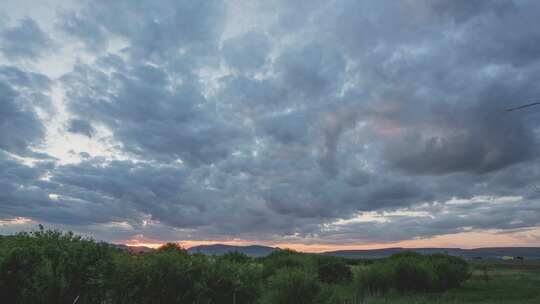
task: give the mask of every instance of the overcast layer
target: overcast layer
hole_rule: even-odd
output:
[[[540,245],[540,172],[539,155],[540,107],[507,112],[507,108],[540,100],[540,3],[536,1],[411,1],[105,1],[5,1],[0,3],[0,233],[11,233],[38,225],[73,230],[105,241],[150,243],[209,240],[234,242],[341,245],[393,244],[415,240],[434,240],[458,235],[451,241],[454,246],[475,247],[475,239],[492,238],[497,245]]]

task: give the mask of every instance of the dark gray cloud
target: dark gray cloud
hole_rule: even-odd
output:
[[[495,97],[490,95],[489,99],[471,106],[463,107],[459,105],[436,105],[429,115],[428,121],[421,121],[422,118],[414,122],[407,122],[401,126],[403,130],[398,138],[392,139],[385,153],[390,162],[402,169],[414,174],[443,174],[451,172],[468,171],[475,173],[483,173],[500,169],[507,166],[536,158],[538,154],[537,140],[534,134],[535,126],[526,123],[521,116],[509,115],[504,110],[505,103],[501,101],[500,96]],[[454,113],[455,117],[450,116],[449,113]]]
[[[389,214],[383,217],[383,213],[355,222],[343,223],[327,226],[315,241],[327,238],[334,239],[330,242],[339,243],[355,242],[359,240],[367,242],[392,242],[405,239],[424,238],[451,233],[457,233],[482,230],[498,229],[512,231],[539,226],[538,216],[540,211],[534,202],[513,202],[509,200],[494,201],[487,197],[474,199],[474,202],[448,203],[443,206],[439,205],[425,209],[421,207],[413,209],[411,214],[407,215],[397,213],[393,215]]]
[[[76,66],[76,71],[64,77],[71,110],[81,116],[105,125],[113,131],[115,138],[121,142],[127,151],[145,157],[166,160],[180,159],[194,165],[213,162],[226,157],[233,152],[233,144],[242,135],[242,131],[236,124],[226,121],[214,110],[215,106],[207,101],[198,87],[188,83],[176,85],[170,81],[169,75],[162,70],[149,65],[135,66],[124,74],[119,71],[108,75],[101,70],[85,65]]]
[[[238,37],[234,37],[225,41],[223,47],[223,56],[227,64],[233,68],[237,69],[241,72],[247,72],[258,71],[265,63],[271,47],[270,42],[264,33],[250,32]]]
[[[310,99],[325,98],[339,93],[344,80],[345,62],[342,54],[331,46],[324,46],[315,44],[311,44],[300,48],[293,47],[285,51],[276,61],[275,68],[279,78],[287,88],[291,89],[291,94],[299,94]]]
[[[75,11],[64,11],[58,17],[57,28],[85,47],[85,59],[77,60],[58,82],[66,106],[65,130],[91,137],[90,139],[111,141],[126,159],[115,161],[73,148],[83,161],[72,165],[39,161],[36,166],[25,165],[3,153],[0,167],[10,174],[1,180],[0,217],[22,216],[86,231],[108,239],[129,239],[138,235],[156,239],[211,239],[287,240],[330,243],[368,241],[378,243],[494,228],[503,232],[537,227],[539,211],[535,204],[540,196],[530,185],[540,181],[540,167],[537,164],[540,112],[531,109],[507,113],[504,109],[537,100],[540,73],[539,30],[534,26],[540,7],[533,1],[254,1],[249,7],[220,1],[91,1]],[[21,68],[4,67],[0,71],[1,123],[9,126],[1,133],[0,148],[18,156],[44,138],[44,124],[35,107],[46,107],[52,80]],[[96,139],[94,127],[111,134],[111,138]],[[36,58],[47,46],[36,46]],[[257,19],[238,15],[255,12]],[[20,41],[28,37],[15,34]],[[367,218],[355,219],[359,213]]]
[[[0,196],[0,212],[3,218],[24,217],[33,219],[40,222],[57,224],[80,225],[102,223],[118,220],[124,212],[113,205],[114,201],[102,196],[97,196],[90,191],[79,193],[67,185],[59,184],[45,178],[55,170],[55,165],[48,161],[42,161],[30,166],[21,164],[4,153],[0,153],[0,165],[3,173],[0,179],[0,186],[3,190]],[[124,214],[133,214],[130,210]]]
[[[195,57],[205,57],[204,54],[217,46],[216,40],[223,28],[225,7],[223,1],[215,0],[200,2],[167,0],[156,3],[149,1],[134,2],[126,0],[111,2],[103,0],[91,2],[78,12],[66,13],[66,18],[60,23],[60,27],[64,29],[70,34],[78,38],[92,50],[105,48],[110,42],[112,34],[128,40],[129,44],[124,51],[136,58],[143,60],[170,60],[180,48],[185,55],[189,54]]]
[[[30,152],[30,146],[37,144],[41,141],[44,135],[44,125],[37,115],[36,108],[48,105],[49,101],[48,93],[49,89],[49,79],[44,75],[33,73],[27,73],[16,68],[5,66],[0,66],[0,149],[11,153],[28,155]]]
[[[43,55],[46,51],[50,50],[53,44],[51,39],[48,36],[32,18],[26,18],[19,21],[17,25],[4,29],[1,33],[0,51],[10,60],[25,59],[35,59]]]
[[[306,144],[311,126],[310,125],[310,117],[303,112],[297,113],[296,112],[279,115],[274,115],[260,119],[260,127],[263,136],[269,136],[271,137],[280,143],[287,145],[302,144]]]
[[[91,123],[85,120],[77,119],[71,119],[67,127],[67,131],[70,132],[84,135],[88,137],[92,137],[96,130],[92,127]]]

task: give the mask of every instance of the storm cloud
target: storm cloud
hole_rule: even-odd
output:
[[[539,228],[538,191],[534,186],[540,177],[538,142],[540,112],[534,108],[511,112],[505,109],[535,101],[540,97],[540,31],[536,25],[540,7],[535,1],[249,1],[101,1],[82,2],[46,13],[56,17],[48,21],[39,14],[14,17],[0,23],[0,193],[0,221],[22,218],[90,234],[104,240],[119,241],[141,238],[159,241],[180,240],[240,240],[331,244],[392,242],[474,231],[512,232]]]
[[[17,25],[3,29],[1,36],[0,50],[7,58],[12,60],[25,59],[35,59],[41,56],[46,52],[50,50],[53,45],[52,41],[48,36],[32,18],[23,18]]]

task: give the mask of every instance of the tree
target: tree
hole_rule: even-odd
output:
[[[316,278],[316,274],[307,272],[303,270],[294,268],[282,268],[269,278],[266,287],[266,293],[264,294],[261,302],[271,304],[313,304],[317,298],[320,291],[320,287]]]
[[[322,282],[335,284],[340,283],[349,282],[352,278],[352,273],[348,265],[341,259],[333,257],[320,257],[317,262],[317,270],[319,278]]]

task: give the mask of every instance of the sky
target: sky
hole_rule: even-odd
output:
[[[230,244],[262,244],[311,251],[402,246],[430,247],[540,246],[540,106],[509,112],[505,109],[540,100],[540,1],[427,0],[379,1],[338,0],[279,1],[98,0],[92,1],[6,0],[0,2],[0,235],[35,229],[39,223],[50,229],[68,230],[108,242],[153,246],[172,241],[188,246],[218,242]]]

